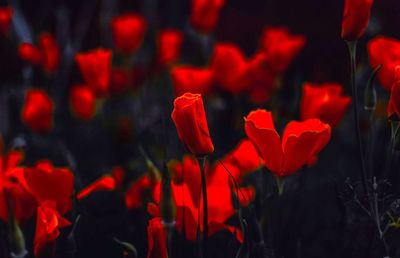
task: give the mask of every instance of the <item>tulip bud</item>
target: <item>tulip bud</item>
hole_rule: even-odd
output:
[[[8,191],[4,190],[4,194],[6,202],[8,212],[9,230],[8,234],[10,249],[11,254],[10,252],[11,257],[16,258],[22,258],[26,256],[28,252],[25,248],[25,242],[23,233],[17,222],[12,204],[9,198],[8,197],[7,192]]]
[[[167,226],[172,225],[174,224],[175,220],[175,206],[172,193],[171,182],[169,171],[165,162],[164,163],[162,173],[161,194],[160,211],[162,219],[163,224]]]
[[[382,66],[383,65],[378,65],[374,71],[372,73],[368,81],[367,86],[365,90],[364,97],[364,109],[368,111],[374,111],[376,106],[377,101],[376,90],[374,86],[374,82],[377,75]]]

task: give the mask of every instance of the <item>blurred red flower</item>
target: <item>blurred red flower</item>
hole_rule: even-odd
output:
[[[161,218],[157,217],[159,218],[154,218],[150,220],[147,228],[148,236],[148,249],[147,258],[168,258],[167,243],[166,230],[163,224],[162,223]]]
[[[93,90],[97,96],[106,96],[109,90],[109,86],[111,71],[111,57],[112,55],[110,50],[98,48],[99,49],[94,49],[87,52],[81,53],[76,54],[75,59],[77,63],[84,80]]]
[[[280,177],[291,175],[305,165],[314,163],[317,155],[325,146],[329,142],[331,134],[331,129],[329,125],[323,123],[317,119],[310,119],[303,122],[292,121],[286,127],[281,141],[280,137],[274,127],[271,113],[265,110],[259,109],[249,113],[245,120],[245,130],[248,137],[254,144],[259,152],[260,156],[264,159],[265,165],[271,172]]]
[[[53,202],[44,202],[38,207],[37,212],[36,230],[35,234],[34,243],[34,251],[35,257],[54,257],[55,247],[56,241],[60,234],[60,229],[71,225],[71,223],[60,215],[56,209],[56,204]]]
[[[190,21],[192,26],[197,30],[202,33],[207,34],[212,32],[216,26],[219,18],[220,11],[225,4],[225,0],[192,0],[191,14]]]
[[[351,98],[347,96],[342,96],[343,90],[341,84],[331,83],[324,83],[319,85],[310,83],[305,83],[303,86],[303,93],[301,101],[300,112],[301,120],[305,120],[313,118],[319,118],[322,122],[327,123],[333,128],[337,127],[345,114],[351,102]]]
[[[265,28],[263,34],[261,38],[261,49],[265,54],[265,61],[268,66],[271,70],[275,72],[280,73],[284,72],[293,60],[303,48],[306,43],[306,38],[302,35],[291,35],[287,28],[281,27],[269,27]]]
[[[341,36],[344,40],[351,41],[356,41],[364,34],[369,22],[371,7],[373,3],[373,0],[345,0],[344,10],[342,22],[342,27]]]
[[[400,65],[399,65],[395,67],[395,79],[391,89],[391,93],[389,102],[388,107],[388,117],[392,119],[394,115],[397,120],[399,120],[400,118]]]
[[[209,92],[212,84],[212,71],[208,69],[198,68],[187,66],[180,66],[172,68],[171,73],[174,88],[175,92],[175,96],[178,97],[182,95],[187,92],[195,94],[205,94]]]
[[[235,94],[242,92],[248,88],[249,84],[249,79],[247,75],[248,70],[248,66],[247,61],[245,57],[240,48],[235,45],[227,43],[219,43],[215,46],[211,64],[211,68],[213,73],[213,77],[216,83],[224,89],[229,92]]]
[[[26,42],[20,45],[18,49],[18,53],[22,60],[23,60],[33,65],[37,65],[41,64],[42,60],[42,54],[38,47],[35,46],[30,43],[26,43]]]
[[[116,182],[113,176],[111,175],[104,175],[90,184],[79,192],[77,195],[77,200],[81,200],[85,198],[89,195],[95,192],[100,191],[111,191],[115,190],[116,186]]]
[[[9,214],[7,204],[6,197],[12,206],[15,217],[18,222],[26,221],[32,217],[35,213],[37,204],[34,198],[25,188],[21,182],[21,178],[23,177],[23,168],[18,166],[23,159],[23,153],[19,151],[13,150],[5,154],[2,144],[1,137],[0,138],[0,219],[7,223]]]
[[[200,156],[210,154],[215,150],[209,133],[207,121],[202,98],[200,94],[185,93],[185,94],[179,97],[174,100],[174,109],[171,116],[175,124],[180,139],[185,146],[192,154]]]
[[[147,27],[147,23],[143,17],[137,14],[133,13],[126,13],[113,18],[111,25],[112,29],[113,39],[115,48],[120,52],[124,54],[131,54],[137,50],[141,44],[145,35]]]
[[[144,175],[138,179],[134,182],[132,184],[126,192],[125,195],[125,203],[127,208],[130,209],[137,209],[142,208],[144,203],[145,203],[147,193],[148,194],[152,194],[154,184],[148,175]]]
[[[168,65],[177,61],[180,55],[182,43],[183,43],[183,34],[178,30],[170,29],[166,29],[161,31],[158,35],[158,50],[159,48],[158,57],[158,62],[162,65]]]
[[[49,33],[45,32],[39,35],[39,49],[41,50],[42,54],[42,59],[44,70],[49,73],[52,73],[56,71],[58,67],[60,58],[60,53],[59,48],[57,42],[53,36]]]
[[[12,20],[13,12],[13,8],[9,7],[3,7],[5,8],[0,8],[0,33],[5,34],[7,34],[8,30]]]
[[[390,91],[394,81],[394,68],[398,65],[400,65],[400,41],[396,39],[391,38],[382,36],[378,36],[371,40],[368,44],[368,49],[370,65],[374,70],[379,64],[383,64],[378,74],[379,81],[385,89]]]
[[[71,107],[74,113],[79,118],[83,120],[90,120],[94,117],[95,113],[95,103],[96,99],[92,91],[88,86],[84,85],[75,85],[71,87],[70,92],[69,98]]]
[[[24,179],[26,187],[33,196],[41,203],[47,201],[55,202],[58,211],[63,214],[69,211],[72,207],[72,200],[71,200],[73,189],[74,177],[71,171],[67,168],[62,167],[58,168],[54,167],[50,161],[43,160],[37,162],[35,166],[24,169]]]
[[[54,104],[46,92],[40,89],[29,89],[26,94],[25,103],[22,110],[22,120],[26,126],[27,126],[33,131],[37,133],[46,133],[50,131],[52,127],[53,123]]]

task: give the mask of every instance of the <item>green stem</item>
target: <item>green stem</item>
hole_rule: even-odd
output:
[[[351,71],[351,85],[353,101],[354,123],[355,123],[356,135],[358,144],[360,160],[361,171],[362,183],[365,193],[368,199],[370,197],[367,180],[367,175],[365,165],[363,149],[362,144],[360,128],[359,123],[358,97],[358,95],[355,76],[356,72],[356,51],[357,41],[350,41],[352,42],[346,41],[350,55]]]
[[[206,160],[206,156],[204,157],[199,157],[198,160],[200,166],[201,174],[201,180],[203,199],[203,228],[202,255],[203,257],[207,257],[208,234],[208,209],[207,192],[206,177],[205,170]]]
[[[389,146],[389,152],[386,159],[385,169],[384,170],[383,178],[388,178],[390,175],[394,152],[395,150],[396,136],[400,126],[400,122],[396,121],[390,121],[391,125],[391,138]]]

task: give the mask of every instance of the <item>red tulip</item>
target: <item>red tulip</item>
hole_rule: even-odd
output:
[[[42,60],[42,54],[40,50],[35,46],[29,43],[23,43],[19,46],[18,51],[18,53],[22,60],[23,60],[33,65],[37,65],[41,64]]]
[[[192,154],[200,156],[210,154],[215,150],[209,133],[207,121],[202,98],[200,94],[185,93],[185,94],[179,97],[174,100],[174,109],[171,116],[175,124],[180,139],[185,146]]]
[[[13,13],[13,9],[10,7],[3,7],[5,8],[0,8],[0,33],[5,34],[7,34],[8,30],[12,20]]]
[[[34,198],[25,188],[22,183],[23,172],[23,168],[17,167],[23,159],[23,153],[19,151],[11,151],[8,153],[3,153],[0,146],[0,219],[7,223],[9,214],[7,206],[6,195],[11,204],[16,220],[19,222],[25,221],[31,218],[35,213],[37,204]]]
[[[165,227],[162,223],[161,218],[154,218],[150,220],[149,219],[149,224],[147,228],[148,234],[148,251],[147,258],[168,258],[166,231]]]
[[[167,29],[162,31],[161,31],[158,36],[158,45],[159,51],[158,56],[158,60],[161,65],[168,65],[174,62],[179,58],[182,44],[183,42],[183,35],[179,30]]]
[[[266,63],[270,69],[276,72],[280,73],[284,72],[293,60],[303,48],[306,42],[306,38],[301,35],[294,35],[290,34],[287,28],[277,27],[275,28],[266,28],[263,33],[261,40],[261,49],[265,54]]]
[[[146,196],[146,191],[150,191],[151,193],[152,187],[152,183],[149,177],[150,176],[145,175],[140,178],[133,183],[130,188],[126,191],[125,198],[125,203],[128,209],[138,209],[142,207]]]
[[[44,202],[38,207],[37,212],[37,216],[36,229],[34,241],[34,249],[35,257],[53,257],[55,249],[55,243],[60,234],[60,229],[71,225],[71,223],[59,214],[55,207],[56,206],[54,202]]]
[[[60,53],[59,48],[57,42],[54,38],[50,33],[44,32],[46,33],[42,33],[39,37],[39,47],[42,53],[43,61],[42,59],[44,69],[49,73],[52,73],[56,71],[58,67],[60,58]]]
[[[378,74],[379,81],[385,89],[390,91],[394,81],[394,68],[398,65],[400,65],[400,41],[396,39],[380,36],[371,40],[368,44],[368,49],[370,65],[374,70],[379,64],[383,64]]]
[[[35,132],[40,133],[46,133],[50,131],[53,123],[52,119],[54,110],[54,104],[45,91],[38,89],[29,89],[27,92],[24,106],[22,110],[22,119],[26,126]]]
[[[109,50],[99,48],[83,53],[78,53],[75,58],[85,82],[92,88],[95,94],[99,96],[105,96],[108,92],[110,79],[111,69],[111,51]]]
[[[301,120],[305,120],[313,118],[319,118],[322,122],[327,123],[333,128],[337,127],[345,114],[346,111],[351,102],[351,98],[347,96],[342,96],[343,90],[341,84],[330,83],[326,83],[319,85],[309,83],[305,83],[303,87],[303,94],[301,102],[300,112]]]
[[[70,90],[70,94],[69,98],[71,107],[74,113],[79,118],[83,120],[90,120],[94,117],[95,113],[95,102],[96,100],[94,95],[92,91],[88,86],[82,85],[74,85]]]
[[[373,3],[373,0],[345,0],[344,12],[343,15],[341,36],[344,40],[351,41],[356,41],[364,34],[369,22],[371,7]]]
[[[193,27],[197,30],[202,33],[207,34],[212,32],[216,26],[219,18],[220,11],[225,4],[225,0],[192,0],[192,4],[190,21]]]
[[[29,191],[39,202],[50,201],[55,202],[58,211],[63,214],[69,211],[72,206],[72,202],[71,198],[73,190],[74,177],[71,171],[67,168],[56,168],[47,160],[37,162],[35,167],[25,169],[24,176],[26,187]]]
[[[264,110],[259,109],[251,112],[245,119],[245,130],[247,135],[256,147],[260,155],[264,159],[265,165],[271,172],[280,177],[291,175],[305,165],[309,164],[314,162],[318,153],[322,150],[329,141],[331,134],[331,129],[329,125],[323,123],[317,119],[312,119],[302,122],[293,121],[288,124],[283,134],[282,142],[274,127],[271,113]]]
[[[85,198],[94,192],[101,191],[111,191],[115,190],[116,186],[116,182],[114,178],[110,175],[105,175],[83,189],[77,194],[77,200],[81,200]]]
[[[127,13],[113,18],[111,26],[112,28],[113,39],[115,48],[122,53],[127,54],[131,54],[137,50],[141,44],[145,35],[147,27],[147,23],[142,16],[138,15],[134,13]]]
[[[212,72],[208,69],[196,68],[188,66],[182,66],[180,67],[174,67],[171,71],[172,80],[175,91],[175,96],[178,97],[182,95],[187,92],[195,94],[204,94],[208,93],[212,84]]]
[[[211,63],[211,68],[213,72],[214,79],[223,89],[234,94],[237,94],[247,89],[249,85],[249,79],[247,75],[248,69],[248,65],[244,55],[240,49],[236,46],[232,44],[224,44],[220,43],[215,46],[214,52]]]
[[[388,117],[390,118],[394,116],[398,119],[400,119],[400,65],[397,65],[395,69],[395,78],[394,83],[391,89],[391,93],[389,102],[388,107]]]

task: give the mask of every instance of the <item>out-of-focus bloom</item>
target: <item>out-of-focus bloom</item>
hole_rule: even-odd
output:
[[[79,67],[81,73],[86,83],[93,89],[94,93],[98,96],[103,96],[107,94],[109,89],[110,76],[111,72],[111,57],[112,55],[110,50],[98,48],[87,52],[81,53],[76,54],[75,59]]]
[[[162,65],[168,65],[177,61],[180,55],[182,43],[183,43],[183,37],[182,33],[178,30],[170,29],[165,29],[160,32],[158,36],[158,62]]]
[[[271,113],[264,110],[259,109],[251,112],[245,119],[245,130],[247,135],[256,147],[260,155],[264,160],[265,165],[271,172],[280,177],[291,175],[305,165],[314,163],[317,155],[325,146],[329,142],[331,134],[331,129],[329,125],[323,123],[317,119],[310,119],[303,122],[292,121],[286,127],[281,141],[279,134],[275,131]]]
[[[177,67],[174,67],[171,71],[172,80],[175,91],[175,96],[178,97],[182,95],[187,92],[195,94],[205,94],[209,92],[212,84],[213,75],[211,70],[207,69],[198,68],[187,66],[181,66]]]
[[[145,202],[146,192],[151,194],[152,188],[152,182],[149,176],[145,175],[140,178],[134,182],[126,192],[125,197],[125,203],[128,209],[138,209],[142,207]]]
[[[192,154],[200,156],[210,154],[215,150],[209,133],[207,121],[202,98],[200,94],[185,93],[185,94],[179,97],[174,100],[174,109],[171,116],[175,124],[180,139],[185,146]]]
[[[53,257],[55,249],[55,245],[56,241],[60,234],[60,229],[72,225],[69,221],[62,217],[56,209],[56,204],[53,202],[44,202],[38,207],[37,212],[36,230],[35,234],[34,243],[34,249],[35,257]]]
[[[225,0],[192,0],[192,4],[190,21],[193,27],[197,30],[202,33],[207,34],[212,32],[216,26],[218,21],[220,12],[225,3]]]
[[[390,91],[394,81],[394,68],[398,65],[400,65],[400,41],[396,39],[391,38],[382,36],[379,36],[369,41],[368,46],[369,59],[371,67],[374,69],[381,64],[382,66],[378,74],[379,81],[385,89]]]
[[[0,8],[0,33],[5,34],[7,34],[10,25],[12,20],[13,13],[13,9],[10,7],[6,7],[4,8]]]
[[[347,96],[342,96],[343,90],[341,84],[331,83],[326,83],[318,85],[309,83],[305,83],[303,87],[303,93],[301,101],[300,112],[301,120],[305,120],[313,118],[319,118],[322,122],[327,123],[333,128],[337,127],[342,119],[351,102],[351,98]]]
[[[291,35],[287,28],[281,27],[269,27],[264,30],[261,40],[261,49],[265,54],[265,61],[269,68],[276,72],[280,73],[284,72],[293,60],[303,48],[306,42],[306,38],[301,35]]]
[[[149,219],[149,224],[147,228],[148,234],[148,251],[147,258],[168,258],[167,245],[166,229],[162,223],[161,218],[154,218],[150,220]]]
[[[17,221],[20,222],[30,219],[35,213],[37,204],[34,198],[25,188],[21,182],[23,175],[23,168],[17,166],[23,161],[23,153],[19,151],[11,151],[6,154],[0,145],[0,220],[7,222],[9,214],[7,206],[7,202],[5,198],[7,197],[13,208],[13,212]],[[1,136],[0,138],[0,144],[2,146]]]
[[[245,90],[249,85],[249,81],[247,75],[248,67],[247,62],[244,55],[240,49],[236,45],[224,43],[220,43],[215,46],[214,52],[211,63],[211,68],[213,72],[214,80],[223,88],[227,91],[236,94],[241,92]]]
[[[341,36],[344,40],[351,41],[355,41],[359,39],[364,34],[369,22],[371,7],[373,3],[373,0],[345,0],[344,10],[342,22],[342,27]]]
[[[50,98],[45,91],[38,89],[29,89],[26,94],[25,102],[24,106],[22,110],[22,119],[25,125],[35,132],[40,133],[46,133],[50,131],[52,127],[53,121],[54,104]]]
[[[111,72],[110,88],[110,92],[114,94],[118,94],[123,92],[128,88],[130,81],[129,72],[124,69],[125,68],[113,68]]]
[[[122,53],[127,54],[131,54],[137,50],[141,44],[145,35],[147,27],[147,23],[143,17],[134,13],[126,13],[113,18],[111,26],[112,28],[113,39],[115,48]]]
[[[391,89],[391,93],[389,102],[388,107],[388,117],[392,119],[394,115],[397,120],[399,120],[400,118],[400,65],[397,65],[395,69],[395,80]]]
[[[116,182],[114,178],[110,175],[106,175],[98,179],[80,191],[77,195],[77,200],[81,200],[94,192],[101,191],[111,191],[115,190],[116,186]]]
[[[55,168],[50,161],[44,160],[36,163],[35,167],[24,168],[24,179],[26,187],[33,196],[41,203],[45,201],[50,201],[55,202],[58,211],[63,214],[69,211],[72,207],[72,202],[71,198],[73,190],[74,177],[71,171],[67,168]]]
[[[42,33],[39,37],[39,49],[41,50],[42,54],[42,63],[44,68],[46,72],[52,73],[56,71],[57,70],[60,58],[60,53],[59,48],[57,42],[54,38],[50,33],[44,32],[46,33]]]
[[[41,64],[42,60],[42,54],[38,47],[35,46],[29,43],[23,43],[19,46],[18,51],[18,53],[22,60],[23,60],[33,65],[37,65]]]
[[[74,113],[79,118],[83,120],[89,120],[93,118],[95,114],[95,103],[96,99],[94,95],[92,90],[88,86],[82,85],[73,85],[70,90],[70,94],[69,98],[71,107]]]

